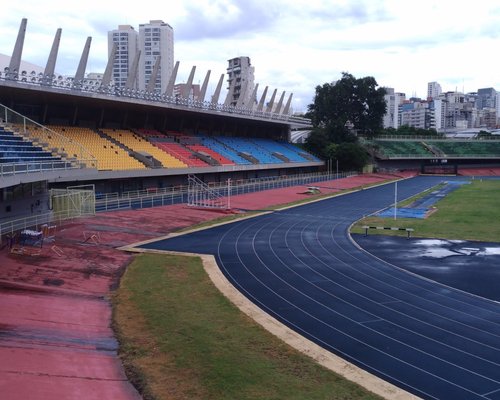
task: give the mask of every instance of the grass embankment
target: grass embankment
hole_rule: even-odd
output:
[[[395,220],[390,218],[368,217],[356,223],[352,230],[353,233],[364,233],[363,225],[408,228],[413,228],[412,236],[483,241],[500,241],[500,208],[498,204],[500,197],[500,181],[476,181],[462,186],[435,204],[436,210],[427,219],[399,218]],[[405,234],[397,231],[379,230],[370,230],[369,234],[393,234],[400,235]],[[410,203],[406,200],[404,206]]]
[[[273,399],[379,399],[375,395],[329,371],[284,343],[266,331],[241,312],[214,287],[204,270],[200,258],[144,254],[137,257],[127,270],[114,299],[114,320],[121,345],[121,355],[126,369],[133,382],[142,388],[144,399],[212,399],[216,400]]]

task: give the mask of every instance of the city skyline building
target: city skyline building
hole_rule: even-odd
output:
[[[112,72],[112,76],[116,86],[142,90],[155,91],[165,93],[169,80],[174,68],[174,35],[172,26],[160,20],[150,20],[150,23],[139,24],[139,31],[130,25],[119,25],[117,29],[108,32],[108,58],[115,50]],[[150,82],[153,78],[155,82]]]
[[[152,88],[163,93],[166,91],[170,76],[172,74],[174,66],[174,35],[173,28],[167,23],[161,20],[150,20],[150,22],[139,25],[138,49],[141,54],[138,70],[138,86],[139,90],[144,90],[147,88]],[[154,83],[149,84],[151,79],[154,79]]]
[[[482,89],[478,89],[477,94],[476,106],[478,109],[491,108],[495,109],[496,107],[497,93],[495,89],[493,88],[480,88]]]
[[[252,108],[256,101],[256,99],[251,99],[254,88],[254,74],[255,70],[251,63],[250,57],[242,56],[228,60],[228,64],[227,73],[228,91],[225,104],[236,107]]]
[[[437,82],[430,82],[428,83],[427,92],[427,98],[428,100],[437,98],[441,95],[442,91],[441,85]]]
[[[383,119],[383,128],[392,128],[397,129],[399,125],[399,114],[398,110],[400,105],[405,101],[406,97],[405,93],[396,93],[394,88],[385,88],[386,92],[384,97],[387,105],[387,109]]]
[[[439,132],[454,132],[471,129],[497,129],[500,125],[500,93],[493,88],[486,88],[478,89],[477,92],[464,93],[457,91],[442,92],[441,85],[437,82],[429,82],[427,86],[428,96],[426,100],[413,97],[408,100],[403,98],[398,100],[397,95],[393,88],[386,88],[385,98],[387,109],[383,122],[384,128],[396,128],[405,125],[417,128],[430,129],[435,129]]]
[[[114,82],[117,87],[125,87],[128,81],[129,73],[138,50],[138,32],[130,25],[119,25],[117,29],[108,32],[108,58],[112,55],[113,47],[116,44],[116,50],[113,63],[112,72],[112,77]],[[137,79],[133,84],[133,88],[137,89]]]

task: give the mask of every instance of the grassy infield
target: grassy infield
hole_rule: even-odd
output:
[[[198,258],[146,254],[137,257],[129,267],[114,298],[114,325],[121,343],[121,355],[129,377],[142,392],[145,399],[327,399],[374,399],[378,397],[328,371],[280,341],[242,314],[224,297],[212,285]],[[498,241],[500,236],[498,200],[500,196],[500,182],[477,182],[467,185],[448,196],[438,204],[438,210],[426,220],[397,220],[397,227],[414,227],[416,236],[457,238],[491,241]],[[371,218],[359,224],[394,226],[395,221]]]

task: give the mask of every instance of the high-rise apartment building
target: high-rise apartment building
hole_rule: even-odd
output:
[[[405,125],[408,126],[423,129],[436,129],[435,122],[434,110],[430,106],[429,102],[424,102],[411,102],[400,105],[400,120],[401,126]]]
[[[249,57],[239,57],[228,60],[228,66],[227,70],[228,78],[228,92],[225,104],[239,107],[252,108],[256,100],[251,98],[254,87],[254,68],[251,64]]]
[[[117,45],[113,65],[112,76],[116,86],[119,87],[123,87],[126,85],[130,69],[137,53],[138,43],[138,34],[132,26],[128,25],[119,25],[117,30],[108,31],[108,58],[111,54],[114,42]],[[137,89],[137,81],[133,86]]]
[[[164,93],[167,87],[169,79],[174,67],[174,37],[173,28],[168,24],[160,20],[152,20],[148,23],[139,25],[138,48],[141,54],[138,71],[138,86],[140,90],[146,89],[154,69],[157,59],[160,58],[159,67],[157,76],[154,87],[158,91]]]
[[[385,88],[386,92],[384,98],[387,106],[386,109],[386,113],[383,119],[383,128],[392,128],[397,129],[399,126],[399,114],[398,112],[400,104],[401,104],[405,101],[406,97],[404,93],[396,93],[393,88]]]
[[[476,106],[479,110],[486,108],[496,108],[496,103],[497,93],[495,89],[493,88],[481,88],[483,89],[478,89],[477,93]]]
[[[139,25],[139,33],[131,25],[119,25],[118,29],[108,32],[108,57],[111,53],[115,42],[117,46],[113,66],[113,78],[116,86],[123,87],[128,83],[133,89],[145,90],[153,73],[157,59],[159,59],[156,80],[152,90],[165,92],[171,74],[173,70],[174,58],[173,27],[160,20],[153,20],[148,23]],[[139,61],[137,65],[133,65],[135,61]],[[130,76],[132,82],[128,82]]]
[[[427,99],[429,100],[438,98],[441,94],[442,93],[442,89],[440,84],[436,82],[430,82],[428,83],[427,94]]]

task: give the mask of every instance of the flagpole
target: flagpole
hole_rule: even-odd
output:
[[[395,181],[395,185],[394,202],[394,220],[398,219],[397,218],[397,181]]]

